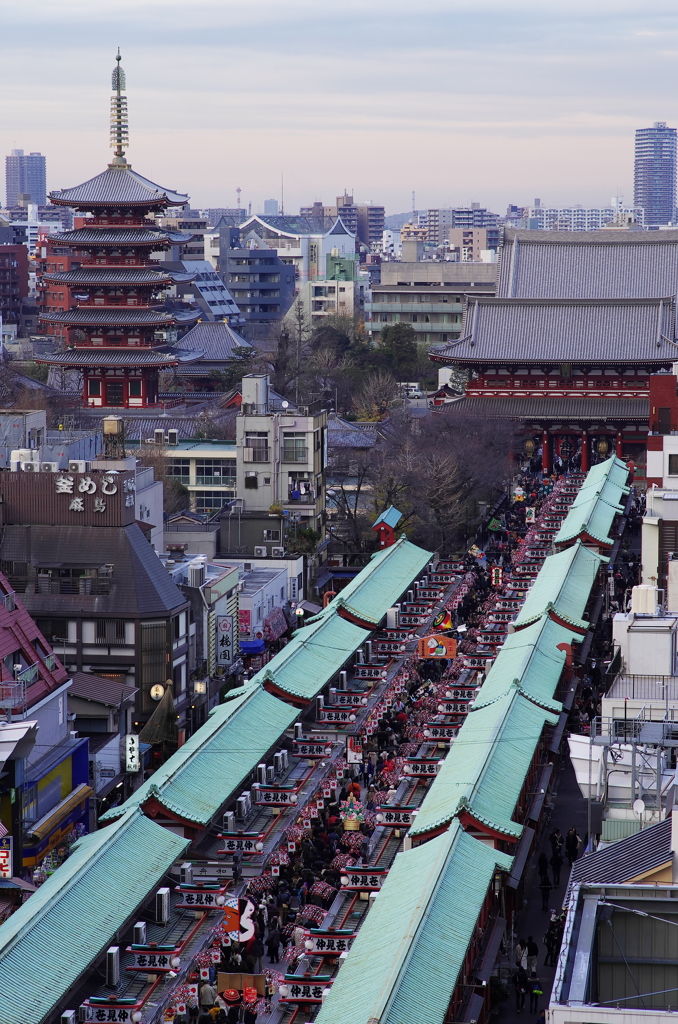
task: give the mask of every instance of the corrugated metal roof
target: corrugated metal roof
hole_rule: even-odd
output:
[[[584,491],[591,487],[597,487],[602,480],[609,480],[621,486],[625,486],[628,478],[628,467],[624,461],[613,455],[610,458],[591,467],[586,476],[580,491]]]
[[[503,297],[635,298],[674,295],[678,292],[678,232],[575,232],[517,232],[507,229],[501,252],[497,294]]]
[[[277,687],[293,696],[309,700],[313,699],[369,637],[370,632],[340,617],[335,610],[330,615],[320,616],[294,633],[292,640],[253,678],[253,682],[263,682],[268,679]]]
[[[566,397],[547,393],[543,395],[519,397],[497,396],[469,396],[440,407],[440,413],[447,415],[474,413],[489,418],[569,420],[634,421],[647,422],[649,415],[649,398],[634,398],[621,396],[617,398],[602,398],[594,391],[580,397]]]
[[[373,555],[369,563],[330,603],[318,617],[330,615],[341,608],[361,621],[373,626],[378,624],[407,588],[418,576],[432,557],[431,553],[411,543],[403,535],[394,544]]]
[[[547,557],[541,570],[527,594],[525,601],[515,621],[517,625],[526,625],[540,618],[549,604],[556,612],[574,625],[579,624],[588,629],[588,624],[582,618],[599,567],[606,559],[577,541],[574,545],[561,552]]]
[[[183,206],[188,202],[189,196],[162,187],[143,177],[128,166],[122,167],[108,167],[104,172],[75,187],[50,193],[49,200],[57,205],[69,205],[79,207],[113,206],[117,205],[132,206]]]
[[[671,298],[647,299],[504,299],[481,297],[470,301],[467,312],[465,337],[434,350],[437,358],[445,358],[454,363],[475,365],[481,363],[559,364],[567,362],[601,365],[627,363],[662,364],[678,357],[678,345],[674,342],[673,307]]]
[[[77,843],[68,859],[0,928],[0,997],[3,1024],[36,1024],[47,1016],[89,966],[114,939],[117,931],[125,923],[190,843],[151,821],[138,812],[133,812],[115,824],[86,836]]]
[[[613,479],[606,478],[597,482],[593,482],[587,487],[580,490],[570,508],[578,508],[582,505],[586,504],[595,496],[601,501],[620,509],[624,508],[625,500],[629,492],[630,488],[617,483]]]
[[[251,683],[239,696],[213,709],[204,725],[198,730],[120,807],[112,808],[100,820],[111,820],[132,807],[137,807],[151,797],[155,797],[163,806],[186,820],[206,826],[225,802],[298,716],[298,711],[267,693],[257,684]]]
[[[671,826],[671,815],[662,821],[610,845],[576,861],[571,874],[569,884],[587,883],[606,884],[619,884],[628,882],[637,877],[658,868],[672,860]]]
[[[508,693],[488,703],[479,705],[483,698],[483,687],[475,704],[471,708],[440,770],[422,804],[410,832],[411,837],[428,833],[450,821],[461,812],[467,810],[478,820],[509,836],[519,837],[523,826],[512,821],[514,810],[538,741],[545,723],[556,725],[558,716],[529,701],[507,678]]]
[[[369,1021],[379,1021],[383,1024],[440,1024],[444,1017],[495,868],[510,870],[511,858],[479,842],[454,824],[445,834],[413,850],[399,853],[316,1019],[318,1024],[365,1024]]]

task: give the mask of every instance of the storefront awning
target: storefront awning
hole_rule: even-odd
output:
[[[0,722],[0,770],[4,766],[5,762],[14,757],[27,757],[34,745],[37,734],[38,724],[35,720],[16,722]]]
[[[264,639],[258,639],[251,641],[240,641],[239,645],[241,653],[246,655],[262,653],[265,647]]]
[[[50,834],[65,817],[80,803],[93,794],[92,788],[83,782],[63,800],[31,827],[30,832],[39,839],[43,839]]]

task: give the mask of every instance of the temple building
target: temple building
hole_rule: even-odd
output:
[[[568,233],[508,230],[500,256],[497,296],[469,298],[460,339],[428,350],[433,361],[466,369],[470,373],[464,397],[445,406],[445,414],[471,413],[515,421],[524,456],[532,457],[541,449],[542,469],[549,473],[557,456],[565,461],[579,455],[582,470],[613,452],[642,465],[650,413],[649,375],[670,369],[678,359],[678,339],[676,335],[676,296],[678,292],[678,231],[638,232],[605,230],[593,233]]]
[[[125,78],[118,53],[112,79],[111,140],[115,156],[104,172],[76,187],[50,193],[53,205],[70,207],[77,213],[75,229],[50,236],[45,261],[54,268],[42,276],[43,293],[62,288],[71,307],[42,312],[41,322],[62,334],[65,349],[39,360],[66,371],[76,371],[82,376],[83,404],[92,407],[146,408],[158,404],[158,372],[196,355],[157,350],[168,342],[168,329],[196,324],[200,310],[167,312],[163,307],[163,293],[176,276],[152,257],[190,239],[190,235],[157,227],[152,217],[161,215],[170,207],[184,207],[189,197],[155,184],[134,171],[124,156],[128,138]]]

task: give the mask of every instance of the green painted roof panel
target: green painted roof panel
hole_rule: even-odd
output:
[[[190,843],[151,821],[137,810],[112,825],[86,836],[77,843],[68,859],[0,928],[0,1001],[3,1024],[38,1024],[67,993],[92,963],[114,941],[117,930],[128,920]]]
[[[399,853],[316,1020],[318,1024],[366,1024],[370,1019],[388,1024],[439,1024],[443,1020],[495,867],[510,870],[511,858],[477,841],[455,824],[443,835],[415,849]]]
[[[268,693],[252,682],[241,695],[214,708],[205,724],[190,737],[121,807],[113,808],[102,816],[102,820],[109,820],[155,796],[165,808],[181,817],[204,826],[208,824],[223,804],[298,716],[299,711]]]
[[[542,616],[549,606],[572,623],[588,628],[588,624],[582,618],[598,569],[607,559],[583,545],[580,540],[558,554],[548,556],[527,595],[522,608],[515,621],[516,625],[527,625]]]
[[[291,641],[253,678],[252,682],[261,683],[268,679],[290,695],[312,700],[331,679],[336,675],[346,662],[369,637],[370,632],[343,618],[333,609],[331,614],[317,617],[315,621],[296,631]]]
[[[615,518],[620,511],[620,507],[610,505],[600,499],[594,493],[589,500],[577,506],[570,509],[557,534],[554,541],[556,545],[571,541],[585,534],[596,540],[611,546],[613,542],[610,532]]]
[[[566,652],[557,648],[559,644],[582,640],[581,634],[555,622],[545,615],[540,619],[520,630],[508,635],[497,656],[476,699],[476,704],[484,703],[505,693],[514,680],[518,680],[521,689],[537,702],[544,703],[552,700],[566,659]]]

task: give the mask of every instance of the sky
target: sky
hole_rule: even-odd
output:
[[[119,45],[126,73],[130,124],[129,161],[146,177],[191,195],[193,208],[236,205],[236,188],[257,213],[266,198],[282,198],[287,213],[320,198],[327,205],[346,190],[358,201],[384,204],[387,214],[410,210],[414,190],[417,208],[478,203],[502,214],[509,203],[529,204],[538,196],[546,206],[607,205],[615,193],[633,201],[633,130],[659,120],[678,127],[678,99],[675,86],[678,45],[678,5],[672,0],[368,0],[114,0],[0,0],[0,153],[17,148],[47,155],[48,188],[68,188],[102,171],[110,158],[108,127],[111,68]]]

